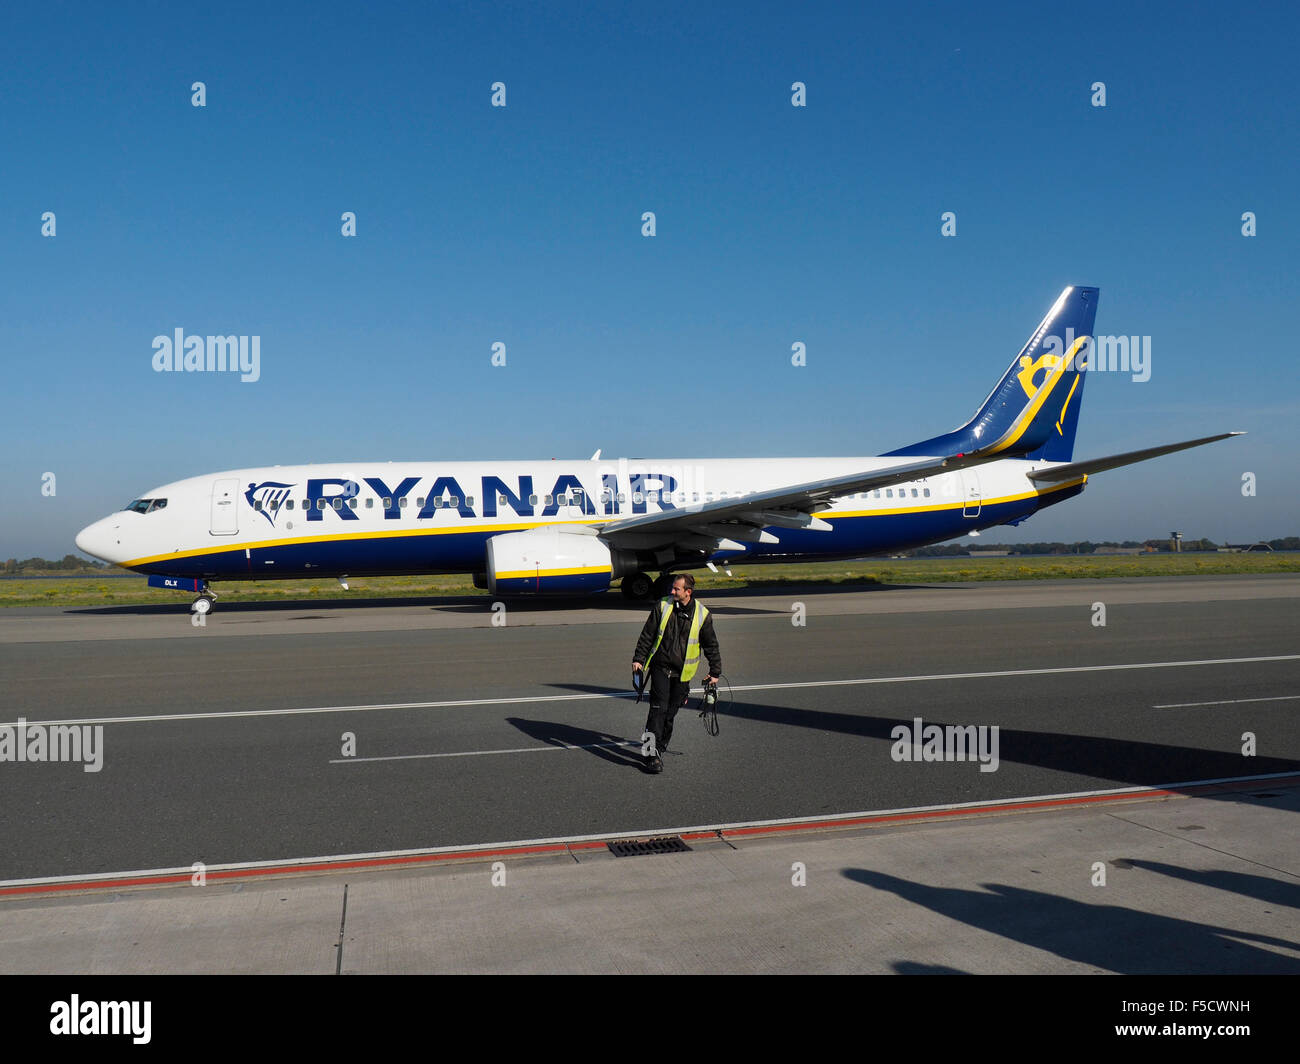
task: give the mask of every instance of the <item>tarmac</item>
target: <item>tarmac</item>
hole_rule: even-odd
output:
[[[0,905],[0,970],[12,973],[285,973],[318,974],[509,973],[973,973],[1300,974],[1300,777],[1177,793],[1064,798],[1031,812],[1020,806],[889,814],[843,827],[789,825],[690,836],[690,852],[616,857],[595,840],[555,845],[545,854],[444,853],[431,863],[298,874],[279,870],[247,870],[234,881],[210,877],[205,885],[98,889],[73,896],[11,896]]]
[[[737,594],[713,596],[735,691],[716,740],[694,722],[680,726],[662,777],[643,774],[634,748],[640,713],[620,686],[644,606],[515,606],[501,629],[481,601],[232,606],[196,629],[176,607],[10,610],[0,615],[1,718],[104,728],[102,772],[74,764],[0,764],[0,972],[32,974],[801,973],[1300,974],[1299,579],[1284,576]],[[1001,728],[1001,764],[925,763],[894,757],[894,727],[915,720]],[[684,851],[615,857],[608,841],[680,835]],[[350,758],[339,737],[356,733],[363,757]],[[792,607],[806,607],[807,627],[791,624]]]

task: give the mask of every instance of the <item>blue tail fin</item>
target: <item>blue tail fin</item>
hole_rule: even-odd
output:
[[[1066,462],[1071,461],[1099,293],[1098,288],[1070,287],[1065,289],[974,417],[954,431],[890,452],[887,456],[939,456],[980,453],[1010,457]]]

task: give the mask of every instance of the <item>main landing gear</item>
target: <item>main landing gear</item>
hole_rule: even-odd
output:
[[[638,601],[650,598],[654,591],[654,582],[650,576],[642,571],[624,577],[621,584],[621,591],[624,597],[633,601]]]
[[[621,589],[624,598],[634,601],[663,598],[669,594],[675,574],[663,573],[656,579],[652,579],[648,573],[638,572],[622,578]]]

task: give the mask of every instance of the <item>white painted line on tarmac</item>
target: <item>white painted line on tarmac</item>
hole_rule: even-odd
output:
[[[330,760],[329,764],[352,764],[368,762],[381,762],[418,759],[443,758],[543,752],[562,750],[581,750],[606,747],[630,747],[639,748],[641,743],[629,740],[620,740],[586,744],[559,744],[521,748],[513,748],[435,753],[366,757],[348,757]]]
[[[1155,705],[1151,708],[1159,709],[1166,708],[1185,708],[1224,705],[1293,700],[1300,699],[1300,695],[1265,697],[1175,704],[1165,704]]]
[[[279,716],[504,705],[633,698],[632,692],[600,692],[566,695],[542,695],[496,698],[402,703],[228,711],[44,720],[25,718],[27,725],[72,725],[138,723]],[[761,691],[806,688],[924,682],[1116,671],[1262,663],[1300,660],[1300,654],[1286,655],[1047,668],[915,675],[731,686],[731,691]],[[18,721],[0,722],[0,727],[18,727]]]

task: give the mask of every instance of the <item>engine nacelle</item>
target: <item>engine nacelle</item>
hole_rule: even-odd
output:
[[[486,552],[488,589],[494,594],[576,594],[608,590],[613,577],[623,575],[623,560],[595,535],[572,532],[553,527],[541,527],[522,532],[506,533],[488,538]]]

